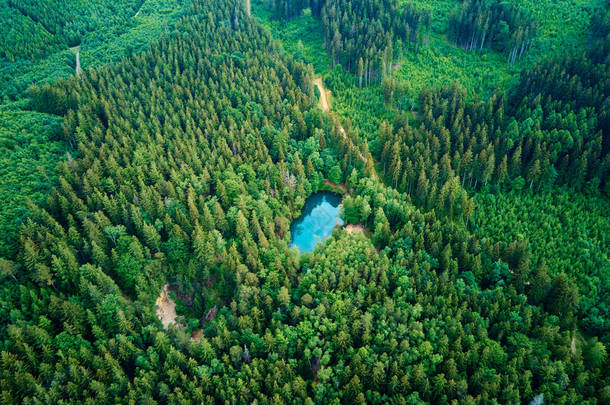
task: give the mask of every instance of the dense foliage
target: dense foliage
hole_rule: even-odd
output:
[[[565,190],[555,190],[553,194],[545,193],[532,194],[516,190],[509,193],[483,194],[476,197],[476,207],[474,219],[479,235],[500,242],[499,249],[504,249],[515,240],[528,240],[532,253],[531,267],[536,268],[543,266],[548,275],[539,272],[538,277],[544,278],[566,274],[577,282],[581,296],[579,310],[579,317],[584,330],[591,335],[600,337],[606,345],[610,345],[610,239],[610,202],[598,196],[585,196]],[[537,304],[543,302],[548,289],[544,288],[532,300]]]
[[[268,6],[273,14],[274,18],[279,19],[285,20],[292,19],[296,17],[300,16],[304,9],[309,8],[311,1],[309,0],[266,0]]]
[[[391,74],[394,58],[399,58],[407,45],[412,42],[416,52],[424,43],[430,23],[430,15],[420,11],[410,4],[404,5],[399,5],[397,0],[376,1],[362,0],[347,2],[335,0],[325,1],[320,13],[321,19],[325,28],[327,47],[334,64],[340,63],[347,70],[358,74],[360,82],[370,83],[376,75],[380,78]]]
[[[8,110],[0,110],[0,179],[0,203],[2,207],[2,212],[0,216],[0,257],[11,257],[16,253],[19,242],[19,236],[22,223],[27,212],[26,205],[27,198],[36,204],[44,202],[53,185],[57,180],[55,173],[55,167],[58,160],[64,152],[64,146],[60,139],[62,130],[60,117],[32,112],[19,112]]]
[[[31,200],[37,203],[45,200],[52,186],[58,184],[55,168],[59,159],[66,158],[67,151],[73,156],[77,156],[76,152],[57,135],[62,133],[62,121],[61,117],[30,111],[28,89],[32,84],[51,83],[59,79],[70,77],[75,73],[75,54],[63,44],[58,51],[40,59],[17,59],[13,62],[0,58],[0,97],[6,101],[0,105],[0,144],[2,158],[0,162],[0,199],[3,208],[0,212],[0,256],[13,258],[18,244],[21,225],[28,213],[26,201]],[[80,58],[83,69],[118,61],[126,55],[143,50],[152,42],[157,40],[160,34],[167,31],[167,26],[177,20],[184,11],[182,0],[148,0],[131,18],[121,20],[110,27],[101,23],[95,25],[96,29],[85,34],[81,39]],[[22,32],[30,20],[21,18],[12,22],[12,32],[24,41],[36,45],[40,45],[32,35]],[[79,7],[75,11],[87,13],[88,7]],[[76,20],[82,17],[77,14],[71,14]],[[101,3],[97,2],[97,8],[102,7]],[[52,52],[52,48],[45,48],[48,52]]]
[[[456,85],[444,89],[423,91],[420,96],[422,126],[413,128],[405,116],[397,116],[393,126],[386,123],[382,124],[377,145],[378,155],[387,179],[402,191],[424,190],[425,196],[416,191],[420,202],[435,203],[436,195],[448,178],[457,176],[462,187],[476,190],[492,181],[496,183],[515,182],[534,190],[548,189],[556,183],[569,185],[579,190],[602,190],[610,196],[610,140],[607,105],[610,94],[608,61],[597,59],[597,46],[576,57],[566,56],[559,62],[554,59],[545,61],[522,73],[521,81],[509,103],[503,95],[497,95],[484,102],[467,102],[465,92]],[[602,48],[607,47],[605,39],[597,41]]]
[[[8,0],[2,0],[0,3],[0,16],[2,23],[0,27],[0,34],[3,40],[0,46],[0,58],[12,61],[19,57],[32,58],[39,58],[63,46],[61,40],[52,35],[40,24],[24,15],[17,9],[11,6]]]
[[[302,302],[307,303],[332,322],[320,322],[319,332],[328,342],[319,353],[331,361],[331,365],[322,368],[317,375],[326,370],[325,378],[333,377],[338,366],[331,359],[344,358],[346,362],[339,366],[342,373],[337,379],[344,387],[341,395],[344,402],[416,402],[446,403],[454,399],[464,403],[483,402],[494,399],[502,403],[526,402],[542,391],[549,402],[578,402],[579,394],[566,383],[586,375],[568,351],[558,348],[567,345],[568,333],[560,332],[557,317],[549,317],[539,308],[529,305],[523,296],[516,293],[512,274],[505,261],[495,255],[489,242],[480,242],[453,224],[439,221],[432,213],[424,215],[400,201],[400,196],[361,182],[356,194],[368,202],[378,225],[389,220],[392,229],[398,229],[385,249],[377,255],[363,238],[339,236],[328,247],[313,254],[308,264],[308,270],[299,287]],[[479,290],[475,274],[483,275],[490,288]],[[555,285],[552,292],[565,300],[570,294]],[[361,387],[365,395],[357,394]]]
[[[601,56],[599,50],[608,48],[608,34],[594,37],[593,46],[586,52],[543,61],[521,75],[521,80],[509,100],[502,96],[494,96],[486,102],[466,102],[464,91],[455,86],[436,91],[424,91],[421,95],[422,121],[420,126],[413,126],[405,115],[397,116],[393,125],[382,123],[375,147],[386,179],[392,186],[409,193],[419,206],[432,208],[453,218],[467,219],[474,209],[465,190],[476,191],[489,185],[496,190],[507,188],[519,193],[523,190],[538,193],[554,190],[557,183],[593,195],[601,192],[609,196],[610,137],[606,104],[609,96],[608,77],[610,66],[606,55]],[[578,266],[573,257],[585,258],[589,255],[581,251],[581,238],[571,234],[569,228],[565,230],[557,229],[558,234],[549,245],[565,247],[566,240],[572,240],[564,255],[551,254],[539,240],[542,236],[530,231],[534,247],[535,262],[522,267],[522,271],[529,273],[545,259],[555,275],[564,273],[577,279],[580,291],[588,298],[581,305],[580,315],[582,327],[607,340],[608,328],[607,323],[610,298],[601,285],[607,284],[610,270],[605,237],[594,237],[588,242],[602,250]],[[525,196],[518,201],[528,205],[505,221],[494,215],[490,207],[477,216],[477,221],[485,224],[483,234],[502,241],[504,249],[522,233],[516,224],[531,212],[530,229],[546,229],[535,225],[553,223],[545,219],[543,199],[529,200]],[[489,199],[480,199],[480,203],[487,207]],[[608,218],[593,217],[605,224]],[[558,205],[556,209],[565,211],[565,205]],[[502,227],[509,227],[512,232],[503,232]],[[498,201],[505,201],[501,194]]]
[[[130,53],[143,51],[152,42],[157,40],[184,12],[189,0],[148,0],[142,3],[139,9],[133,10],[122,2],[58,1],[57,9],[71,17],[65,23],[67,27],[79,27],[77,47],[68,48],[69,44],[62,32],[52,34],[39,23],[34,24],[32,19],[9,7],[1,0],[0,5],[0,13],[7,13],[2,17],[11,23],[0,26],[0,32],[6,40],[0,47],[0,99],[9,99],[13,100],[23,98],[31,84],[51,83],[60,78],[66,78],[75,73],[76,61],[75,53],[80,50],[80,60],[83,69],[110,63],[114,63]],[[37,8],[44,8],[50,2],[31,2],[28,9],[31,14],[43,13]],[[29,26],[35,26],[39,33],[27,32]],[[7,54],[2,55],[4,43]]]
[[[193,0],[186,14],[170,32],[143,52],[133,53],[116,64],[85,70],[81,76],[34,86],[28,92],[31,119],[48,136],[40,153],[46,156],[71,148],[49,179],[35,184],[29,218],[22,227],[16,256],[0,259],[0,397],[2,403],[427,403],[609,403],[610,379],[607,351],[608,290],[597,286],[608,281],[607,197],[610,166],[607,126],[607,17],[594,20],[591,50],[560,60],[551,58],[525,71],[513,92],[483,101],[469,98],[459,85],[423,90],[417,100],[408,85],[386,70],[401,36],[391,21],[398,21],[407,42],[425,36],[427,16],[395,1],[269,1],[268,6],[278,19],[295,18],[306,5],[339,42],[332,58],[338,65],[325,76],[343,114],[365,111],[370,116],[344,120],[317,107],[321,88],[314,87],[312,67],[290,56],[250,14],[243,0]],[[343,189],[342,215],[352,231],[336,229],[330,239],[307,255],[290,248],[290,221],[298,215],[308,195],[322,188]],[[8,116],[9,134],[0,133],[11,162],[37,149],[36,137],[24,153],[17,144],[28,134]],[[180,316],[167,329],[156,316],[155,300],[168,283]],[[385,76],[381,86],[366,86],[378,75]],[[559,189],[563,195],[555,205],[547,201]],[[521,225],[518,220],[539,211],[540,215]],[[566,194],[578,190],[575,204]],[[550,85],[566,87],[567,96]],[[351,108],[340,103],[351,98]]]

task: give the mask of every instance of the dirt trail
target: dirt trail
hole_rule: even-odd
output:
[[[313,83],[318,87],[320,94],[320,102],[322,110],[326,112],[330,110],[330,104],[329,106],[327,95],[328,91],[324,88],[323,83],[321,77],[319,77],[315,79]],[[341,129],[343,129],[342,126]]]
[[[246,9],[248,16],[251,16],[251,0],[246,0]]]
[[[158,317],[161,321],[165,329],[168,329],[169,325],[176,322],[174,321],[177,317],[176,308],[175,310],[176,305],[169,295],[169,284],[166,284],[160,294],[155,303],[156,312]]]
[[[328,95],[330,91],[325,89],[321,77],[317,77],[313,82],[318,89],[320,94],[320,104],[323,111],[328,112],[330,111],[330,105],[328,99]],[[341,124],[339,124],[339,131],[343,138],[347,139],[346,132]],[[368,158],[359,151],[359,155],[361,159],[365,164],[368,162]],[[372,179],[377,179],[376,170],[373,167],[371,175]]]
[[[577,336],[573,335],[571,343],[571,350],[573,355],[577,354],[576,353],[576,337]]]
[[[81,76],[82,72],[80,61],[80,53],[81,52],[77,51],[76,56],[76,74],[79,78]]]
[[[79,78],[81,76],[82,72],[80,61],[80,44],[79,46],[71,47],[70,50],[76,54],[76,74]]]

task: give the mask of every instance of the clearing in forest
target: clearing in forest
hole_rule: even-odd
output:
[[[164,329],[168,329],[170,324],[175,323],[175,319],[177,318],[176,308],[175,310],[176,305],[169,295],[169,284],[166,284],[160,294],[155,303],[156,312],[158,317],[163,325]]]
[[[362,224],[358,223],[360,224],[348,224],[344,227],[345,231],[349,234],[354,234],[361,233],[365,231],[365,227]]]
[[[76,74],[79,78],[81,75],[82,71],[80,61],[80,45],[76,46],[69,49],[76,55]]]

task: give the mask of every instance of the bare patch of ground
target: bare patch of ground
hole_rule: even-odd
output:
[[[199,329],[192,332],[191,336],[191,340],[198,344],[199,342],[200,344],[201,339],[203,336],[203,330]]]
[[[350,234],[354,234],[361,233],[365,231],[365,227],[361,224],[347,224],[344,228],[347,233]]]
[[[185,326],[177,322],[176,320],[178,316],[176,310],[176,304],[170,296],[170,288],[169,284],[166,284],[156,300],[155,304],[156,314],[166,331],[172,323],[176,328],[182,331],[185,331]],[[203,336],[203,329],[198,329],[191,332],[191,340],[196,343],[200,343]],[[213,320],[218,310],[215,305],[207,314],[205,318],[206,322]]]
[[[169,295],[169,284],[166,284],[160,294],[155,303],[156,312],[158,317],[163,325],[164,329],[168,329],[169,325],[176,322],[175,321],[177,317],[176,308],[175,310],[176,305]]]
[[[330,187],[337,188],[343,190],[346,194],[350,194],[349,193],[345,185],[343,184],[336,184],[331,182],[327,179],[324,179],[323,181],[325,185],[332,186]]]

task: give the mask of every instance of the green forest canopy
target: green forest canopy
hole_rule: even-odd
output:
[[[239,0],[191,1],[182,20],[165,15],[172,28],[140,27],[143,37],[166,32],[142,50],[123,48],[124,58],[48,84],[24,77],[30,90],[13,94],[2,111],[0,193],[4,203],[17,196],[3,228],[20,234],[0,254],[0,394],[3,402],[148,403],[496,403],[605,403],[610,402],[608,292],[608,212],[610,157],[608,110],[610,61],[609,12],[591,20],[589,44],[568,55],[538,54],[537,63],[523,70],[508,92],[498,91],[486,99],[471,98],[460,83],[424,88],[415,95],[392,65],[398,55],[393,45],[403,36],[399,54],[418,55],[438,13],[390,0],[352,2],[275,0],[267,2],[270,15],[281,22],[311,8],[307,21],[320,18],[332,70],[324,78],[333,92],[333,113],[319,109],[313,67],[285,52],[305,47],[282,46]],[[289,248],[291,223],[310,194],[325,187],[325,178],[344,184],[343,217],[366,230],[352,234],[338,228],[327,242],[305,256]],[[96,27],[88,19],[114,9],[88,9],[83,1],[83,26],[65,21],[71,13],[59,6],[51,13],[30,3],[20,13],[41,25],[56,43],[67,44]],[[168,282],[182,320],[165,330],[155,313],[155,299]],[[133,16],[147,3],[129,2],[115,17]],[[111,36],[96,52],[113,49]],[[40,176],[30,174],[38,163]]]
[[[4,257],[11,257],[16,253],[21,225],[28,212],[26,201],[30,200],[36,203],[44,201],[52,187],[57,184],[56,165],[60,158],[67,158],[67,151],[73,156],[78,156],[73,146],[62,141],[60,134],[62,130],[62,117],[29,110],[29,87],[33,84],[49,83],[61,78],[67,78],[75,73],[75,54],[64,44],[57,50],[48,47],[20,31],[27,26],[29,19],[9,25],[3,25],[1,29],[12,29],[15,35],[28,43],[41,45],[49,56],[38,58],[29,58],[22,56],[12,61],[0,57],[0,96],[4,101],[0,106],[0,146],[2,150],[0,164],[0,202],[3,208],[0,212],[0,254]],[[115,62],[128,54],[143,50],[161,34],[168,31],[167,23],[176,21],[184,11],[186,3],[181,0],[148,0],[132,13],[127,9],[121,9],[122,15],[121,23],[114,22],[108,25],[104,16],[113,11],[104,7],[116,7],[116,2],[97,3],[95,7],[96,18],[85,18],[81,13],[93,12],[92,3],[79,1],[56,4],[58,10],[62,10],[64,16],[77,15],[80,21],[87,21],[88,30],[80,38],[80,58],[83,69]],[[47,15],[30,6],[26,9],[36,15]],[[17,11],[17,3],[11,3],[13,12]],[[74,10],[69,11],[63,8],[74,5]],[[10,3],[0,3],[3,8]],[[23,14],[19,14],[20,20],[25,18]],[[0,8],[0,13],[7,10]]]

